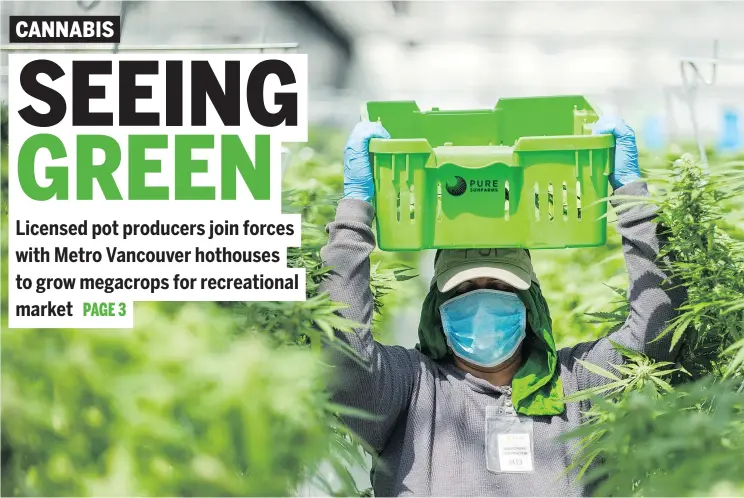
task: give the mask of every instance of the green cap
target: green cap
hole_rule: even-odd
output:
[[[529,254],[526,250],[517,248],[506,248],[492,249],[484,248],[482,249],[454,249],[438,251],[435,261],[435,273],[434,278],[440,291],[446,292],[466,281],[477,278],[493,278],[501,281],[519,290],[526,290],[530,288],[532,281],[539,283],[534,273]]]

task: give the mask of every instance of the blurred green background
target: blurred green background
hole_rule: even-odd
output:
[[[689,104],[695,96],[696,118],[713,168],[741,168],[743,157],[716,151],[741,148],[744,72],[721,64],[715,85],[697,84],[694,93],[681,82],[680,57],[711,57],[714,39],[720,41],[720,56],[735,57],[742,52],[744,3],[704,1],[676,2],[468,2],[419,2],[105,1],[2,1],[2,28],[10,15],[122,15],[122,45],[206,45],[292,42],[308,55],[309,118],[312,123],[307,144],[292,145],[292,159],[284,179],[284,210],[303,214],[303,248],[289,250],[290,264],[307,268],[307,303],[137,303],[134,330],[7,330],[7,278],[0,279],[2,322],[2,494],[24,496],[219,496],[350,495],[369,494],[369,459],[340,423],[324,387],[335,373],[313,347],[330,326],[347,327],[334,316],[337,306],[315,293],[324,270],[317,255],[342,188],[342,152],[346,136],[357,119],[360,101],[414,99],[424,108],[469,109],[491,107],[498,96],[584,94],[608,113],[621,114],[638,132],[643,173],[669,175],[671,162],[685,152],[697,152],[697,143],[680,141],[694,129]],[[613,445],[618,479],[632,486],[626,494],[743,496],[744,472],[731,462],[742,449],[741,435],[726,433],[726,416],[713,413],[698,394],[665,401],[665,417],[656,400],[639,399],[613,414]],[[550,308],[559,347],[597,338],[610,326],[586,314],[615,309],[616,289],[628,285],[619,240],[611,217],[606,247],[532,252],[533,261]],[[414,347],[421,302],[432,273],[433,252],[399,254],[374,253],[375,336],[382,342]],[[6,116],[2,113],[1,238],[3,276],[7,274],[7,205]],[[744,201],[741,196],[724,201],[727,233],[744,241]],[[8,50],[0,52],[0,99],[7,98]],[[634,488],[642,474],[667,476],[648,489]],[[698,67],[708,79],[713,69],[707,62]],[[742,413],[720,407],[730,419]],[[0,42],[8,43],[7,29],[0,31]]]
[[[342,186],[342,152],[347,130],[313,126],[307,143],[292,145],[291,163],[284,178],[285,211],[303,213],[303,248],[290,251],[290,264],[308,268],[308,302],[300,303],[137,303],[134,330],[11,330],[7,328],[7,279],[2,280],[2,394],[3,494],[30,496],[109,496],[113,495],[194,496],[302,495],[307,494],[359,495],[367,493],[369,460],[337,420],[339,408],[330,404],[325,387],[328,376],[336,375],[309,340],[322,334],[323,325],[336,326],[333,303],[315,293],[323,272],[317,251],[325,242],[324,225],[332,219]],[[618,234],[610,227],[608,245],[599,248],[533,251],[534,264],[550,307],[559,347],[594,339],[606,332],[608,325],[595,323],[586,313],[611,310],[616,296],[611,287],[626,288],[627,280]],[[414,346],[418,315],[430,276],[432,253],[386,253],[374,252],[373,286],[376,300],[375,333],[379,341]],[[641,164],[647,176],[666,170],[680,148],[660,154],[642,153]],[[744,241],[741,197],[725,201],[729,232]],[[7,161],[3,152],[2,271],[7,276]],[[711,165],[739,164],[737,156],[719,156],[710,148]],[[691,143],[681,148],[695,150]]]

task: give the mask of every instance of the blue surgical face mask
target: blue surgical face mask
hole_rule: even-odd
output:
[[[449,346],[457,356],[475,365],[483,367],[492,367],[500,365],[512,356],[526,336],[526,307],[517,295],[509,292],[487,289],[481,289],[468,292],[450,299],[440,306],[440,310],[443,328]]]

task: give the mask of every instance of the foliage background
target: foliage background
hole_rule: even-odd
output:
[[[343,408],[332,405],[323,386],[334,373],[316,347],[331,327],[350,328],[333,313],[339,307],[315,292],[324,272],[317,253],[326,240],[324,225],[332,219],[342,186],[342,154],[345,131],[312,126],[308,143],[293,147],[292,162],[285,177],[285,211],[303,213],[303,248],[290,250],[289,261],[308,268],[307,303],[137,303],[137,326],[132,330],[7,330],[7,278],[2,279],[2,494],[44,496],[180,495],[185,496],[265,496],[319,493],[342,495],[369,494],[350,471],[368,465],[358,444],[335,417]],[[667,394],[641,389],[599,406],[594,423],[575,436],[589,438],[588,449],[614,463],[607,493],[630,495],[744,495],[744,472],[740,466],[744,455],[741,398],[724,383],[703,379]],[[559,347],[596,338],[612,328],[598,312],[612,312],[627,282],[619,237],[611,227],[606,247],[533,252],[535,267],[550,307]],[[423,299],[426,281],[409,277],[422,271],[420,253],[374,253],[373,285],[376,300],[375,335],[384,342],[410,341],[416,330],[400,330],[400,310],[417,307]],[[735,240],[744,240],[741,194],[721,201],[725,216],[718,224]],[[689,145],[662,155],[642,154],[641,163],[647,175],[670,171],[671,163]],[[3,135],[2,186],[2,272],[7,276],[7,165]],[[737,168],[736,157],[718,157],[710,150],[713,168]],[[655,194],[664,194],[664,187],[651,183]]]
[[[316,347],[327,330],[351,326],[333,314],[339,308],[316,290],[324,272],[317,252],[327,239],[323,227],[333,218],[342,183],[343,136],[337,132],[313,128],[309,143],[295,149],[289,175],[285,175],[284,211],[303,213],[303,247],[289,249],[289,265],[307,267],[307,303],[136,303],[136,327],[132,330],[24,330],[7,328],[7,277],[2,280],[2,426],[3,460],[2,491],[3,495],[82,496],[138,495],[167,496],[275,496],[311,491],[345,495],[361,493],[348,469],[366,465],[360,447],[339,423],[336,414],[344,409],[331,405],[325,390],[327,377],[334,374]],[[387,340],[396,305],[410,299],[419,287],[413,280],[392,295],[390,291],[412,276],[419,255],[375,253],[374,258],[375,334]],[[7,276],[7,157],[3,154],[2,270]]]

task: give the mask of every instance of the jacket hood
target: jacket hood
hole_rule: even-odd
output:
[[[552,323],[547,305],[538,283],[533,281],[529,289],[515,292],[525,304],[527,311],[528,332],[525,341],[527,356],[512,382],[512,401],[517,412],[528,416],[555,415],[563,413],[566,407],[563,401],[563,388],[559,373],[557,352],[552,332]],[[452,354],[447,345],[441,322],[439,308],[442,303],[454,296],[455,290],[441,293],[433,281],[423,305],[418,331],[419,342],[415,348],[434,360],[442,360]]]

